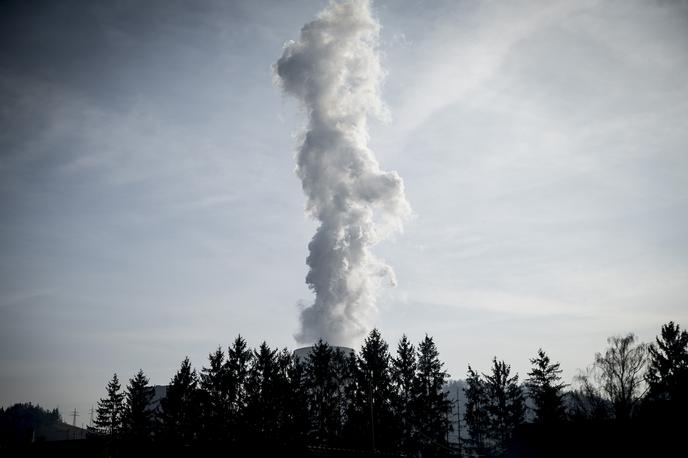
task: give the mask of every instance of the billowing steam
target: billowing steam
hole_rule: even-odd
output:
[[[377,48],[380,24],[372,17],[368,0],[357,0],[340,2],[332,0],[316,19],[303,27],[298,41],[287,43],[282,56],[274,67],[277,82],[284,92],[297,98],[303,105],[308,116],[308,124],[297,154],[297,172],[307,199],[306,211],[321,223],[309,246],[307,283],[315,293],[315,302],[301,312],[301,329],[295,336],[300,343],[310,343],[322,338],[335,345],[351,344],[366,331],[366,320],[375,307],[375,288],[382,278],[394,283],[393,270],[371,254],[368,249],[396,230],[401,230],[401,223],[410,210],[404,195],[403,183],[397,172],[383,172],[368,145],[367,116],[381,114],[384,110],[378,95],[382,74]]]

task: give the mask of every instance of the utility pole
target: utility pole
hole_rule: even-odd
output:
[[[75,408],[72,413],[73,419],[73,426],[76,426],[76,417],[79,416],[79,413],[78,413],[76,408]]]
[[[92,427],[93,427],[93,423],[94,409],[93,405],[92,405],[89,412],[90,414],[89,426]]]

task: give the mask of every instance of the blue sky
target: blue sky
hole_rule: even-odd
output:
[[[125,380],[142,367],[154,383],[166,384],[186,354],[199,369],[210,351],[241,333],[251,343],[293,348],[300,303],[311,303],[312,295],[305,285],[307,245],[316,227],[304,214],[305,199],[294,171],[297,136],[305,121],[304,113],[274,87],[271,68],[290,39],[327,3],[322,1],[126,2],[3,2],[0,27],[0,405],[29,400],[66,411],[79,408],[83,422],[115,370]],[[384,169],[399,171],[414,213],[403,233],[373,248],[396,272],[398,287],[381,290],[374,324],[393,347],[403,332],[415,341],[432,334],[452,377],[464,377],[467,364],[486,371],[493,355],[506,360],[522,375],[539,346],[562,363],[567,381],[604,348],[606,336],[633,331],[648,342],[669,319],[688,327],[688,81],[688,6],[680,1],[485,2],[374,1],[373,12],[382,25],[380,55],[387,74],[381,95],[391,116],[370,123],[370,145]]]

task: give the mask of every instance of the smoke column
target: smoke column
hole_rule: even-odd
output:
[[[307,198],[306,212],[321,223],[309,245],[307,285],[315,292],[315,302],[301,311],[301,328],[294,338],[301,343],[309,344],[321,338],[334,345],[352,344],[367,331],[367,319],[375,309],[375,288],[384,278],[395,284],[393,270],[369,252],[370,248],[393,232],[402,230],[402,221],[411,211],[404,194],[403,182],[397,172],[383,172],[368,145],[367,115],[381,115],[385,111],[378,95],[382,74],[377,49],[380,25],[372,16],[368,0],[332,1],[314,20],[303,27],[298,40],[286,43],[282,56],[274,66],[275,80],[284,92],[299,100],[308,116],[308,123],[298,150],[296,171]]]

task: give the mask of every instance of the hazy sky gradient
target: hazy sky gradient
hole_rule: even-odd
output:
[[[305,283],[307,246],[316,225],[304,216],[305,199],[294,171],[294,153],[305,116],[273,86],[271,68],[288,40],[325,5],[324,1],[181,1],[3,2],[0,11],[0,405],[29,400],[67,412],[78,407],[83,422],[115,370],[124,381],[142,367],[155,384],[166,384],[186,354],[199,369],[210,351],[241,333],[254,346],[264,339],[274,346],[293,348],[300,302],[313,301]],[[443,2],[380,0],[372,5],[382,25],[381,57],[388,74],[382,94],[392,117],[371,124],[370,143],[384,169],[399,171],[415,214],[403,234],[373,249],[395,269],[399,286],[382,292],[376,323],[392,347],[404,331],[415,342],[427,333],[434,336],[452,377],[464,377],[467,364],[486,371],[493,354],[508,361],[523,377],[538,346],[562,362],[567,381],[605,347],[606,336],[633,331],[648,342],[669,319],[688,327],[688,3],[679,1]]]

